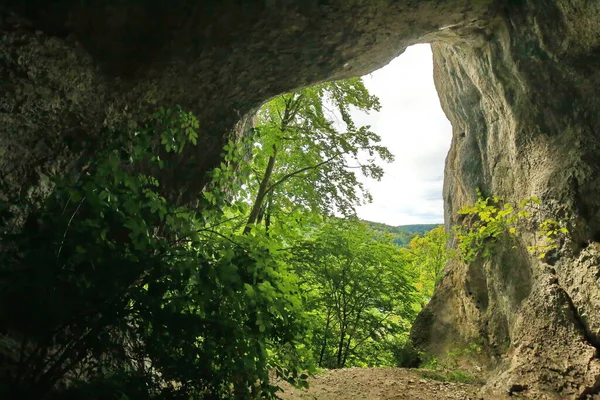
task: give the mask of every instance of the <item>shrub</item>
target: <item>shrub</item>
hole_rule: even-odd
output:
[[[290,353],[303,333],[300,312],[292,278],[270,255],[268,247],[248,236],[216,237],[210,234],[210,223],[198,209],[169,203],[160,191],[160,183],[154,175],[139,173],[139,169],[157,171],[165,167],[155,146],[158,138],[166,152],[180,152],[186,143],[196,144],[198,122],[191,114],[177,109],[157,112],[146,127],[130,134],[120,133],[76,179],[65,177],[56,180],[54,191],[42,205],[26,204],[30,212],[26,225],[16,233],[5,229],[1,238],[3,251],[0,255],[0,303],[6,305],[0,309],[0,333],[7,334],[19,343],[17,355],[10,359],[6,375],[1,382],[0,398],[28,398],[162,399],[274,397],[278,389],[271,384],[266,370],[271,369],[293,383],[306,382],[296,369],[268,359],[268,349],[286,342]]]

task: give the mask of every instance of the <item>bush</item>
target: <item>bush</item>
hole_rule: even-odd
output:
[[[7,305],[0,309],[0,331],[18,342],[19,352],[9,360],[0,398],[178,399],[201,398],[272,398],[277,390],[270,382],[267,370],[272,369],[289,381],[303,382],[297,369],[268,359],[269,348],[285,343],[290,353],[303,333],[303,325],[294,287],[288,272],[272,258],[268,248],[250,237],[233,235],[227,239],[208,235],[210,224],[198,209],[170,204],[160,192],[160,184],[154,175],[138,173],[140,164],[147,170],[160,170],[163,165],[156,149],[156,133],[167,152],[180,152],[186,142],[195,143],[197,122],[190,114],[178,109],[158,112],[146,128],[129,135],[122,133],[75,179],[64,177],[55,181],[54,191],[42,205],[24,204],[29,210],[28,222],[17,233],[4,229],[1,239],[3,251],[0,255],[0,304]]]
[[[407,340],[401,347],[397,347],[394,356],[395,360],[398,367],[407,368],[418,368],[422,361],[421,358],[421,353],[414,345],[411,340]]]

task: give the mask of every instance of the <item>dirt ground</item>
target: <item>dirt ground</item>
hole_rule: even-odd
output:
[[[477,394],[480,386],[475,384],[453,383],[424,378],[419,371],[405,369],[387,368],[350,368],[338,370],[330,370],[309,380],[310,386],[308,391],[296,389],[288,385],[284,386],[285,393],[279,395],[286,400],[352,400],[357,399],[375,400],[400,399],[427,400],[444,399],[467,400],[478,400],[483,398]]]

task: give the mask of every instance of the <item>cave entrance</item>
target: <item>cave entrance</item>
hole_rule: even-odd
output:
[[[420,44],[409,48],[386,66],[362,78],[369,93],[379,98],[381,111],[366,113],[353,108],[351,117],[357,126],[367,126],[382,139],[381,143],[396,157],[392,163],[379,163],[385,171],[380,181],[370,178],[359,179],[369,191],[373,201],[357,208],[357,215],[371,231],[367,234],[350,224],[341,227],[351,234],[327,227],[317,241],[322,244],[314,248],[311,271],[298,270],[303,279],[311,279],[319,289],[312,292],[319,301],[307,303],[307,308],[313,317],[316,361],[319,368],[332,369],[322,378],[317,377],[311,381],[310,394],[320,399],[333,386],[340,388],[335,398],[354,398],[357,392],[364,398],[386,397],[405,389],[408,382],[430,377],[424,371],[382,367],[418,367],[437,369],[434,361],[421,359],[408,338],[415,316],[428,302],[448,260],[447,239],[443,228],[444,208],[442,195],[445,159],[452,139],[452,128],[444,113],[434,84],[432,52],[429,44]],[[383,394],[371,381],[388,380],[390,392]],[[287,399],[300,398],[300,393],[288,387],[291,394]],[[418,390],[420,395],[431,388],[422,384]],[[436,379],[448,379],[436,372]],[[327,252],[327,256],[319,257],[319,251]],[[330,241],[336,246],[326,247]]]

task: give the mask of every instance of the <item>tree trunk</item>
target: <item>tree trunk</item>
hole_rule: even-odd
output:
[[[327,342],[327,335],[329,331],[329,328],[331,320],[331,313],[330,309],[328,309],[327,314],[326,326],[324,332],[323,342],[321,348],[318,364],[319,367],[322,367],[323,360],[326,348]]]
[[[345,332],[345,322],[343,326],[341,326],[340,339],[338,346],[337,357],[337,361],[336,368],[341,368],[342,366],[343,353],[345,340],[346,333]]]
[[[351,341],[353,336],[355,335],[357,326],[358,326],[362,312],[365,308],[361,308],[358,312],[355,320],[354,329],[353,327],[352,332],[349,336],[344,350],[342,365],[342,369],[345,366],[347,358],[349,351]]]
[[[277,146],[273,144],[273,154],[269,158],[268,164],[264,175],[261,181],[257,195],[250,214],[245,228],[244,230],[244,234],[248,234],[253,226],[257,221],[267,193],[268,186],[275,164],[277,153]]]

